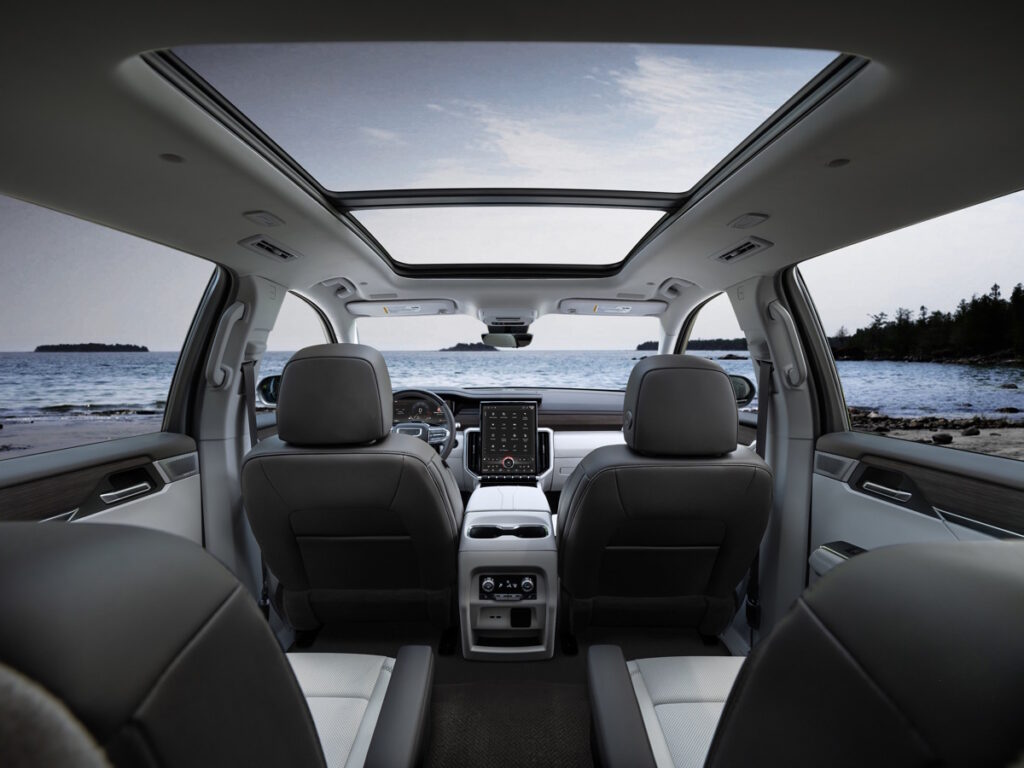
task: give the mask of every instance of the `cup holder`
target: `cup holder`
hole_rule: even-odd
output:
[[[520,538],[545,538],[548,534],[548,528],[542,525],[532,525],[528,524],[507,526],[493,525],[474,525],[469,528],[468,537],[476,539],[491,539],[503,536],[514,536]]]

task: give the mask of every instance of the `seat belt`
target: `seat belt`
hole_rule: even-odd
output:
[[[244,361],[241,366],[243,394],[247,415],[250,450],[256,446],[259,441],[256,416],[256,394],[255,373],[256,361]],[[261,575],[261,590],[258,605],[265,619],[269,620],[269,610],[270,606],[269,595],[268,572],[261,548],[260,553]]]
[[[756,453],[764,460],[766,451],[768,414],[770,403],[773,365],[771,361],[758,361],[758,398],[759,402],[756,431]],[[746,618],[750,632],[751,648],[753,645],[753,633],[760,628],[761,618],[761,609],[759,589],[760,542],[750,569],[745,605],[746,609]]]

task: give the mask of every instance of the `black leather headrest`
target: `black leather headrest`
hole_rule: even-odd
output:
[[[627,386],[624,404],[624,434],[627,445],[632,449],[643,454],[663,456],[717,456],[735,451],[737,443],[737,406],[734,391],[728,376],[720,366],[708,359],[684,355],[653,355],[644,359],[633,368]]]
[[[366,444],[381,440],[389,434],[392,424],[393,401],[390,378],[382,355],[375,349],[365,345],[341,343],[311,346],[296,352],[285,366],[281,381],[277,414],[278,437],[286,443],[305,446]]]

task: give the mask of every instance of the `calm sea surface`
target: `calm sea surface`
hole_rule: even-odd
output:
[[[43,419],[130,418],[162,412],[178,353],[0,353],[0,422]],[[1020,368],[870,361],[837,363],[849,405],[871,408],[892,416],[937,415],[955,417],[998,416],[997,408],[1016,407],[1024,412],[1024,371]],[[521,351],[493,352],[385,352],[394,387],[481,387],[526,386],[613,389],[623,389],[634,364],[648,353],[632,351]],[[261,376],[280,372],[291,353],[267,353],[262,364]],[[729,372],[755,378],[750,360],[718,361]],[[726,352],[697,352],[704,357],[718,358]],[[1020,389],[1000,388],[1005,383],[1016,383]]]

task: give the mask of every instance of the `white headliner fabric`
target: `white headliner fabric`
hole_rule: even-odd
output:
[[[657,765],[661,768],[700,768],[704,763],[727,697],[744,661],[742,657],[663,657],[626,662],[628,668]]]
[[[359,654],[293,653],[288,658],[309,706],[320,740],[328,768],[357,768],[363,765],[393,668],[394,658]]]

